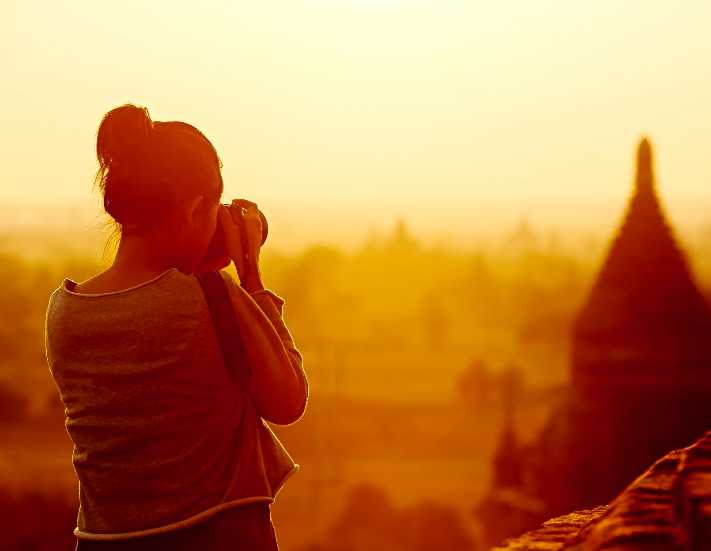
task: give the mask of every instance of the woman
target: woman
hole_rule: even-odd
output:
[[[48,299],[45,340],[48,365],[65,407],[67,432],[74,442],[73,463],[78,478],[80,503],[76,528],[77,550],[142,549],[278,549],[269,506],[287,478],[300,468],[261,419],[285,426],[302,418],[308,398],[308,383],[299,352],[282,318],[284,299],[263,286],[258,263],[262,226],[256,204],[238,199],[228,206],[220,203],[222,191],[221,162],[214,147],[200,131],[187,123],[152,121],[147,110],[127,103],[106,113],[99,127],[96,147],[99,164],[97,178],[106,212],[115,220],[121,240],[112,266],[80,284],[67,277]],[[230,379],[196,272],[224,268],[232,259],[235,263],[240,284],[221,270],[232,306],[239,321],[251,372],[248,388],[241,388]],[[229,257],[208,259],[205,253],[220,223]],[[238,222],[244,222],[246,250],[242,250]],[[245,416],[247,398],[259,416]]]

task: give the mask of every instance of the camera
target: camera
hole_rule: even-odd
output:
[[[206,252],[205,259],[215,259],[229,256],[226,246],[224,231],[220,222],[218,221],[215,232]],[[265,244],[268,234],[268,225],[266,217],[260,209],[257,209],[261,222],[262,234],[261,245]],[[243,226],[240,218],[240,236],[242,240],[243,249],[246,249],[246,237]],[[231,204],[222,204],[226,207],[231,208]]]

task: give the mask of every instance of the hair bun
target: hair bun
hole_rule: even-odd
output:
[[[105,114],[100,124],[97,135],[96,151],[99,162],[102,166],[107,167],[115,163],[132,162],[140,158],[150,145],[153,128],[153,123],[147,108],[128,103],[111,110]]]

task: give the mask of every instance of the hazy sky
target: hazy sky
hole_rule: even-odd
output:
[[[0,2],[0,56],[1,181],[3,202],[97,203],[91,191],[95,132],[103,112],[128,101],[147,106],[155,120],[183,120],[198,126],[213,142],[223,158],[227,198],[246,197],[273,211],[297,210],[309,219],[326,215],[335,222],[361,216],[372,222],[400,215],[437,224],[528,215],[534,222],[592,220],[606,207],[617,216],[629,192],[636,144],[641,134],[649,134],[655,149],[660,190],[676,219],[701,218],[711,200],[711,32],[711,1],[563,1],[347,0],[208,2]]]

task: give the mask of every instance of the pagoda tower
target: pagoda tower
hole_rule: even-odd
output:
[[[621,226],[585,303],[579,312],[572,326],[571,389],[573,400],[594,409],[596,418],[585,422],[605,431],[612,458],[620,463],[609,466],[612,485],[622,487],[656,458],[673,449],[689,445],[711,426],[711,311],[695,283],[685,255],[678,245],[660,204],[656,188],[651,145],[646,138],[639,143],[634,190]]]
[[[571,384],[564,398],[556,405],[534,444],[516,447],[506,428],[495,460],[495,484],[478,510],[480,518],[519,518],[535,527],[535,518],[523,497],[503,504],[495,499],[506,485],[520,484],[520,494],[541,502],[545,518],[608,503],[657,459],[672,450],[690,445],[711,428],[711,310],[696,286],[688,263],[669,226],[659,200],[654,177],[652,149],[648,140],[643,138],[638,147],[635,185],[624,217],[590,292],[571,327]]]

